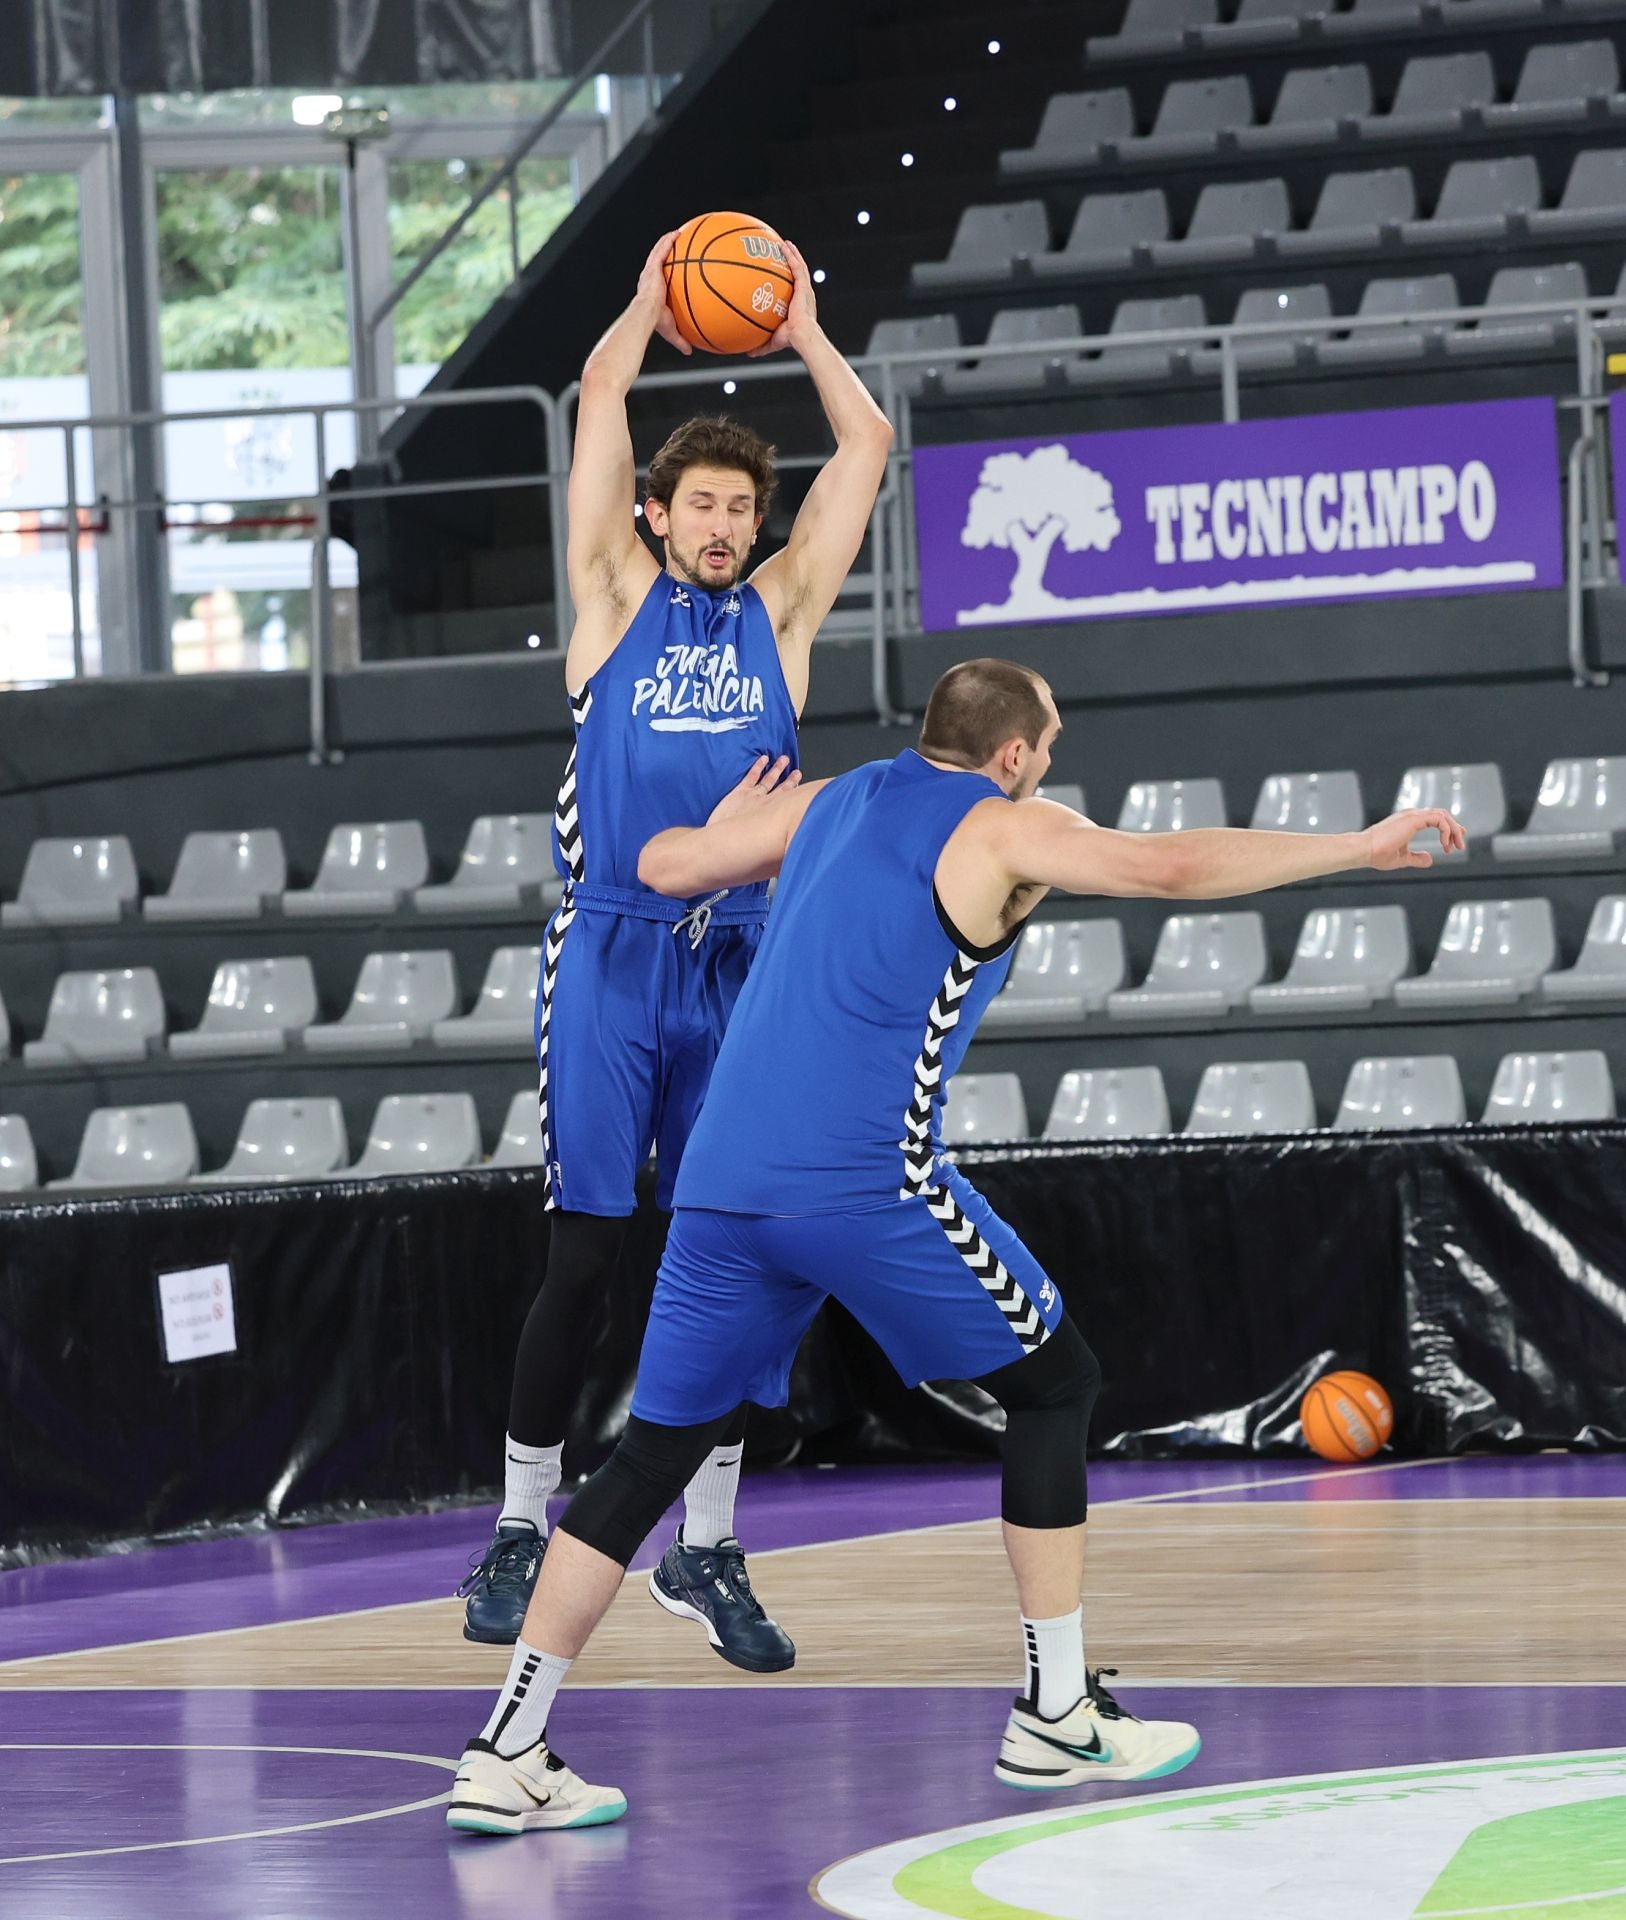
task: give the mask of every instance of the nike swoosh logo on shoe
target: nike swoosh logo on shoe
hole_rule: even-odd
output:
[[[1085,1747],[1055,1739],[1027,1725],[1024,1730],[1044,1743],[1075,1758],[1094,1762],[1105,1763],[1111,1759],[1111,1752],[1102,1741],[1098,1733],[1092,1736],[1094,1745]]]

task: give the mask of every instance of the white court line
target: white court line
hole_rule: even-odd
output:
[[[311,1832],[395,1817],[447,1803],[451,1790],[435,1796],[374,1811],[276,1827],[227,1834],[86,1849],[0,1857],[0,1867],[207,1846]],[[114,1742],[0,1742],[0,1751],[210,1752],[275,1753],[395,1760],[442,1768],[455,1774],[458,1763],[441,1757],[386,1751],[253,1744]]]

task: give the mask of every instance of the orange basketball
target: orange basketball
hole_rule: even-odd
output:
[[[785,318],[796,279],[779,237],[769,226],[749,214],[716,212],[693,218],[680,229],[665,264],[668,303],[680,333],[697,349],[718,354],[743,354],[765,344]]]
[[[1310,1387],[1300,1405],[1300,1419],[1306,1441],[1314,1452],[1328,1461],[1347,1463],[1367,1459],[1377,1454],[1393,1432],[1394,1419],[1393,1406],[1387,1391],[1368,1374],[1345,1369],[1324,1376]]]

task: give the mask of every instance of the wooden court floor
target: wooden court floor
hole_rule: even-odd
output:
[[[1249,1685],[1561,1685],[1626,1684],[1626,1501],[1479,1499],[1101,1506],[1091,1522],[1086,1584],[1086,1632],[1091,1661],[1118,1666],[1126,1684],[1157,1681]],[[752,1555],[757,1593],[798,1642],[797,1667],[774,1683],[792,1686],[999,1686],[1013,1680],[1013,1586],[992,1520]],[[495,1685],[506,1668],[506,1649],[469,1646],[460,1636],[461,1602],[449,1598],[0,1664],[0,1688],[421,1688]],[[570,1679],[581,1687],[761,1685],[715,1658],[697,1632],[659,1614],[635,1573]]]

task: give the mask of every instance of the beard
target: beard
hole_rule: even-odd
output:
[[[714,567],[704,558],[710,548],[702,545],[686,555],[668,535],[666,544],[669,560],[685,579],[704,589],[712,591],[726,590],[737,585],[743,573],[744,561],[730,549],[730,564],[726,567]]]

